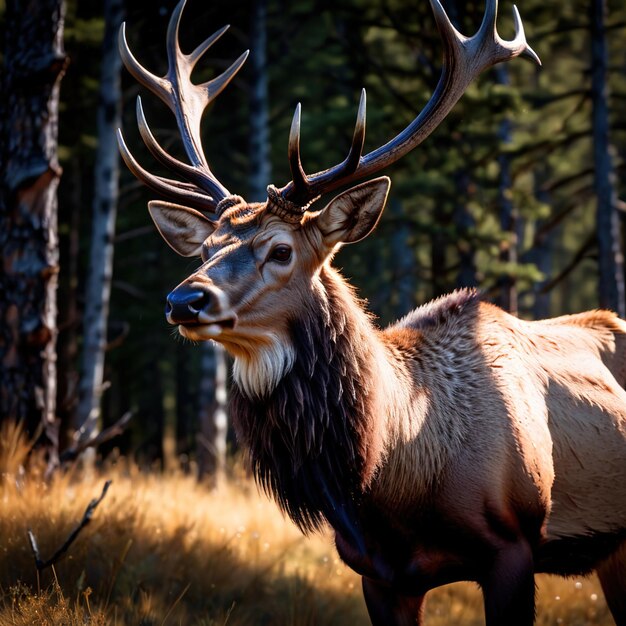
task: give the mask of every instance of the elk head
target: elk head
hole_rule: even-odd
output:
[[[294,357],[288,330],[289,320],[305,307],[325,300],[320,274],[339,245],[358,241],[373,231],[384,208],[390,182],[386,177],[372,179],[342,192],[320,211],[311,207],[321,195],[378,172],[420,144],[444,118],[474,78],[485,68],[523,54],[539,63],[539,59],[526,42],[520,16],[514,7],[516,37],[510,42],[501,40],[495,28],[497,0],[489,0],[481,27],[474,37],[464,37],[454,28],[438,0],[430,0],[444,47],[443,71],[432,98],[416,119],[388,143],[363,156],[366,115],[366,91],[362,91],[352,143],[344,162],[309,176],[303,170],[300,155],[300,104],[296,109],[289,136],[288,155],[292,180],[280,188],[269,185],[267,202],[250,204],[230,192],[213,176],[203,152],[200,137],[200,119],[207,105],[218,96],[242,66],[248,53],[242,54],[223,74],[198,86],[189,79],[196,62],[227,29],[220,29],[189,54],[182,53],[178,41],[178,28],[185,1],[181,0],[171,18],[167,34],[168,71],[164,77],[155,76],[140,65],[126,43],[124,25],[120,32],[120,51],[125,64],[133,76],[166,103],[175,115],[190,165],[173,158],[158,144],[147,124],[139,97],[136,104],[140,134],[153,156],[183,178],[186,183],[153,175],[140,166],[129,151],[120,132],[118,136],[122,156],[130,170],[151,189],[176,202],[150,201],[149,211],[165,241],[182,256],[200,256],[203,264],[167,296],[166,319],[190,340],[219,340],[236,358],[235,374],[242,382],[245,391],[255,394],[272,387],[290,367]],[[256,374],[241,374],[241,369],[254,361]]]

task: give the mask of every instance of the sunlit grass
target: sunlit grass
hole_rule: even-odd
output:
[[[339,561],[329,535],[304,538],[279,512],[275,505],[259,494],[250,479],[239,475],[212,491],[180,473],[146,473],[121,462],[100,474],[67,473],[46,484],[37,473],[21,475],[16,460],[0,459],[3,474],[0,483],[0,625],[114,624],[124,626],[172,624],[193,625],[351,625],[368,624],[359,578]],[[538,623],[578,625],[612,624],[596,579],[564,580],[540,576]],[[483,624],[481,594],[473,584],[447,586],[430,594],[427,609],[428,626]],[[81,518],[88,501],[99,495],[105,478],[113,478],[113,483],[90,523],[71,547],[67,556],[38,578],[26,533],[30,527],[36,535],[44,560],[60,546]],[[11,449],[22,455],[27,446],[12,442]]]

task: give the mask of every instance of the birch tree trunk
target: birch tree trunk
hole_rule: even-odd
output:
[[[267,0],[254,0],[250,27],[251,37],[250,46],[252,50],[249,75],[251,99],[250,103],[249,186],[249,194],[251,201],[264,201],[267,197],[267,187],[271,178],[269,135],[269,111],[266,50],[266,34]],[[198,478],[208,477],[213,484],[217,482],[225,467],[228,425],[226,407],[226,378],[227,366],[223,349],[213,342],[205,342],[202,346],[202,356],[199,410],[199,431],[197,440],[198,454]]]
[[[0,151],[0,170],[2,178],[0,193],[0,390],[0,418],[23,422],[31,436],[39,434],[48,454],[49,470],[58,462],[58,425],[55,418],[56,400],[56,294],[59,256],[57,230],[57,189],[61,173],[57,155],[59,89],[66,63],[63,47],[64,6],[63,0],[8,0],[6,4],[4,64],[2,71],[2,97]]]
[[[227,395],[226,388],[226,374],[227,370],[224,350],[220,345],[213,342],[204,342],[202,346],[202,364],[201,368],[202,376],[200,384],[200,429],[197,440],[198,474],[199,479],[207,478],[214,486],[223,474],[225,467],[228,424],[226,406]]]
[[[626,313],[622,243],[617,209],[617,196],[609,135],[608,80],[607,82],[608,64],[607,40],[605,26],[606,10],[606,0],[591,0],[590,4],[592,84],[594,164],[595,168],[594,187],[597,201],[596,218],[599,260],[599,303],[601,307],[612,309],[623,318]]]
[[[119,165],[119,156],[115,135],[116,129],[121,126],[121,88],[120,83],[121,59],[117,49],[117,35],[123,19],[123,0],[104,0],[105,29],[101,67],[100,95],[97,115],[98,141],[96,156],[91,245],[89,270],[87,281],[84,317],[84,339],[82,361],[82,372],[79,393],[80,398],[75,423],[76,437],[81,440],[90,438],[97,433],[100,414],[100,406],[104,380],[104,365],[107,335],[107,325],[113,264],[114,247],[113,243],[118,199]]]
[[[189,472],[191,454],[195,447],[197,432],[197,414],[194,398],[191,392],[190,385],[191,374],[189,360],[189,347],[179,342],[176,347],[176,365],[175,370],[176,392],[176,453],[181,467],[185,472]]]

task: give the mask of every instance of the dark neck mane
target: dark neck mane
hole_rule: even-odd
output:
[[[304,532],[320,529],[326,519],[334,528],[353,534],[354,515],[368,470],[368,442],[374,434],[372,430],[370,354],[364,331],[375,332],[361,310],[354,312],[354,295],[332,270],[323,270],[321,278],[326,297],[316,306],[309,307],[304,317],[292,320],[289,330],[296,353],[295,364],[266,398],[249,399],[235,385],[231,394],[231,411],[239,439],[248,451],[255,478]]]

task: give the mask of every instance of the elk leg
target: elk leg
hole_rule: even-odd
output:
[[[399,594],[390,587],[378,583],[363,576],[362,581],[363,591],[369,615],[373,626],[420,626],[422,622],[422,609],[424,601],[424,596],[407,596]]]
[[[600,564],[596,570],[606,599],[607,604],[617,626],[626,626],[626,543],[623,543],[617,551]]]
[[[491,568],[481,583],[483,591],[486,622],[486,626],[533,626],[535,614],[535,584],[532,552],[527,542],[520,540],[519,542],[508,544],[500,548],[492,561]]]

